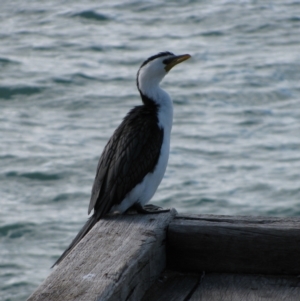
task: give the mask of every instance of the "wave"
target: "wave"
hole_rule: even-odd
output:
[[[6,177],[21,177],[33,180],[45,181],[60,180],[62,177],[58,174],[49,174],[40,172],[36,172],[20,173],[13,171],[5,173]]]
[[[55,203],[59,203],[67,201],[70,201],[76,199],[85,199],[89,198],[89,194],[87,195],[83,193],[79,192],[75,193],[63,193],[59,194],[52,199],[53,202]]]
[[[224,34],[224,32],[223,31],[215,30],[210,30],[212,31],[207,31],[202,33],[201,35],[205,37],[216,37],[223,36]]]
[[[26,95],[26,96],[40,93],[45,89],[41,87],[26,86],[14,87],[4,86],[0,86],[0,99],[10,99],[16,95]]]
[[[34,232],[35,223],[14,223],[12,224],[8,224],[0,227],[0,237],[8,237],[14,239],[14,238],[18,238],[30,233]]]
[[[94,10],[84,10],[86,11],[79,12],[71,15],[71,17],[79,17],[85,19],[96,21],[100,21],[101,22],[110,20],[111,19],[107,16],[103,14],[95,12]]]
[[[4,67],[10,64],[20,64],[16,61],[14,61],[6,58],[0,57],[0,67]]]

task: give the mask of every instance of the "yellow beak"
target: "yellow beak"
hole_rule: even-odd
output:
[[[176,65],[190,58],[192,56],[188,54],[184,54],[184,55],[175,56],[166,60],[165,62],[166,66],[165,65],[165,70],[168,72]]]

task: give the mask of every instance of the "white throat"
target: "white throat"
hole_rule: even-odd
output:
[[[159,121],[159,125],[163,128],[166,134],[169,135],[171,131],[173,118],[173,103],[171,98],[167,92],[162,89],[159,85],[165,74],[153,76],[150,77],[147,73],[147,70],[140,70],[138,77],[138,86],[140,93],[149,98],[156,104],[159,106],[158,117]]]

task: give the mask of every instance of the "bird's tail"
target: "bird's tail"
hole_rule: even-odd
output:
[[[51,268],[55,267],[54,266],[59,264],[71,251],[80,241],[90,230],[97,222],[98,220],[96,216],[94,215],[92,216],[91,216],[83,227],[79,232],[72,242],[69,246],[58,259],[53,265]]]

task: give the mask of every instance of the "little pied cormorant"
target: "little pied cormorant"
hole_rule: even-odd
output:
[[[164,76],[176,65],[190,58],[190,55],[186,54],[177,56],[170,52],[162,52],[148,58],[143,62],[137,74],[137,87],[140,93],[143,105],[134,107],[127,115],[111,137],[104,149],[99,161],[92,190],[88,214],[94,209],[94,212],[66,250],[55,263],[54,266],[61,262],[79,242],[102,217],[108,213],[117,211],[124,214],[129,208],[134,208],[141,213],[156,213],[169,211],[145,204],[152,198],[164,175],[169,157],[170,138],[173,116],[173,104],[170,97],[159,85]]]

